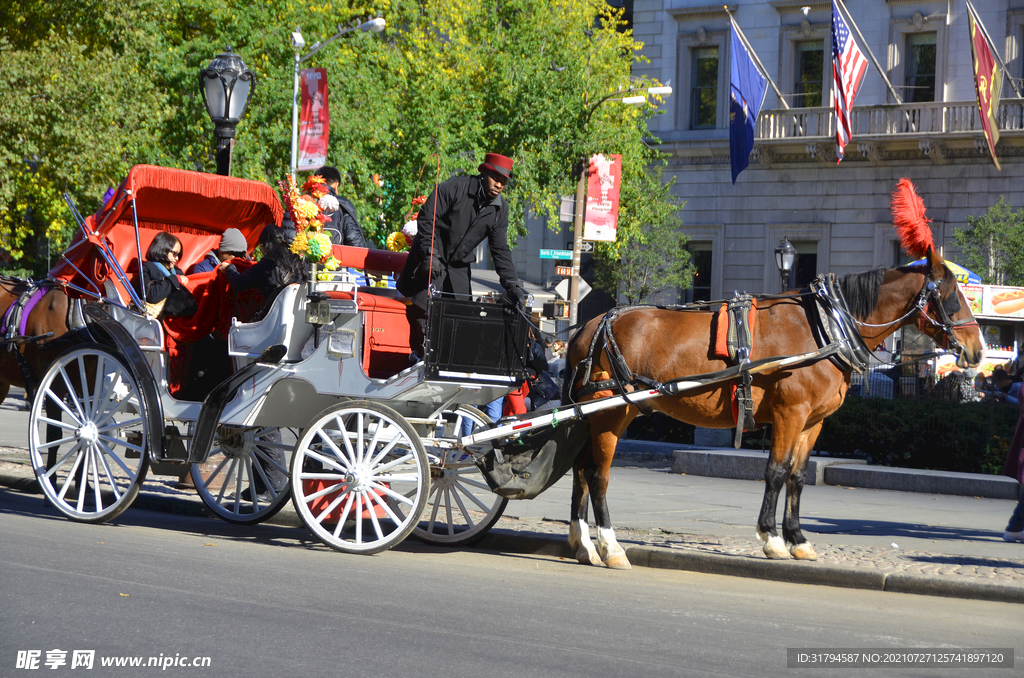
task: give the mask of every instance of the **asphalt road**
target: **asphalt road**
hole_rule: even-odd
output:
[[[218,521],[133,510],[107,525],[76,524],[58,516],[38,497],[0,489],[0,676],[27,675],[16,668],[18,651],[68,650],[95,650],[94,676],[127,676],[153,672],[100,666],[103,657],[211,658],[203,676],[515,676],[791,676],[786,648],[1017,648],[1016,669],[858,669],[855,675],[1018,676],[1024,657],[1021,605],[797,585],[647,568],[618,572],[548,557],[437,550],[410,542],[373,557],[343,555],[313,542],[303,529],[268,526],[238,527]],[[169,666],[167,675],[200,673],[200,669]],[[40,664],[46,675],[79,675],[66,666],[52,671]]]

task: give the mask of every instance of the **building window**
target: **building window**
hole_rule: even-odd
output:
[[[936,83],[937,33],[910,33],[906,37],[906,62],[904,83],[905,87],[904,100],[909,103],[930,102],[935,101]]]
[[[894,267],[899,267],[907,265],[913,261],[909,255],[903,249],[899,241],[894,240],[892,243],[894,250],[894,254],[893,259],[894,263]]]
[[[686,302],[707,301],[712,299],[712,243],[691,243],[687,247],[694,270],[694,274],[692,287],[685,294]]]
[[[697,48],[693,50],[691,82],[692,82],[691,115],[691,129],[702,129],[715,128],[717,119],[719,55],[718,46]]]
[[[795,46],[794,101],[794,107],[819,107],[823,105],[822,101],[824,66],[824,40],[812,40],[797,42]]]
[[[793,245],[798,253],[793,269],[790,273],[790,289],[798,289],[808,285],[818,276],[818,241],[793,241]]]

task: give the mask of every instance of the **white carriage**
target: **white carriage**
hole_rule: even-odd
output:
[[[493,493],[461,437],[493,423],[472,405],[490,402],[516,387],[524,377],[525,321],[496,301],[442,300],[431,304],[426,357],[412,363],[406,302],[390,289],[362,285],[345,272],[322,281],[313,269],[307,282],[283,288],[261,319],[250,323],[219,319],[211,326],[225,333],[234,373],[199,401],[176,398],[174,323],[147,318],[131,281],[150,240],[163,229],[183,241],[185,268],[215,246],[223,229],[239,228],[252,246],[266,223],[281,223],[281,204],[271,187],[246,180],[138,165],[100,212],[80,221],[81,233],[50,275],[72,295],[85,298],[83,336],[42,375],[31,409],[30,444],[33,466],[46,497],[61,513],[76,521],[101,522],[119,515],[135,498],[151,466],[189,471],[201,498],[212,513],[233,523],[257,523],[275,514],[291,497],[301,519],[322,542],[347,553],[375,553],[393,546],[412,533],[430,543],[462,545],[479,540],[500,517],[507,500]],[[335,255],[346,266],[378,273],[400,271],[403,255],[335,246]],[[200,301],[199,317],[220,317],[229,308],[215,272],[189,281]]]

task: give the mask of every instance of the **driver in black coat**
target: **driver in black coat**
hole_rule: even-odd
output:
[[[428,283],[438,290],[467,296],[471,294],[470,264],[474,259],[475,248],[487,238],[493,264],[501,284],[512,298],[522,306],[525,302],[525,294],[516,272],[507,238],[508,222],[508,203],[501,194],[509,182],[513,161],[508,157],[489,152],[479,167],[480,174],[475,176],[457,176],[442,182],[428,197],[418,213],[416,234],[398,284],[399,291],[422,309],[426,310]]]

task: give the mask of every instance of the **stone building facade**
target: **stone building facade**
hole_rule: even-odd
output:
[[[875,66],[870,64],[854,104],[854,132],[843,161],[836,165],[835,118],[831,108],[831,0],[736,0],[727,6],[792,109],[785,110],[770,86],[759,119],[750,166],[731,183],[728,128],[730,19],[724,7],[696,0],[635,0],[634,33],[650,63],[638,64],[633,73],[671,82],[675,91],[650,126],[669,156],[677,196],[687,201],[682,216],[695,253],[705,266],[704,290],[715,299],[737,290],[776,292],[781,284],[772,251],[786,237],[800,253],[795,285],[821,271],[842,274],[902,263],[889,210],[889,194],[901,176],[914,181],[933,221],[935,240],[954,261],[957,253],[950,248],[953,230],[966,225],[967,215],[981,215],[1003,195],[1015,209],[1024,204],[1021,170],[1024,157],[1024,102],[1004,83],[999,114],[1001,135],[997,151],[1003,170],[997,170],[988,154],[977,113],[965,0],[849,0],[848,9],[863,36],[862,52],[873,52],[902,102],[895,101]],[[1024,0],[976,0],[976,8],[1007,65],[1007,76],[1021,80],[1024,37]]]

